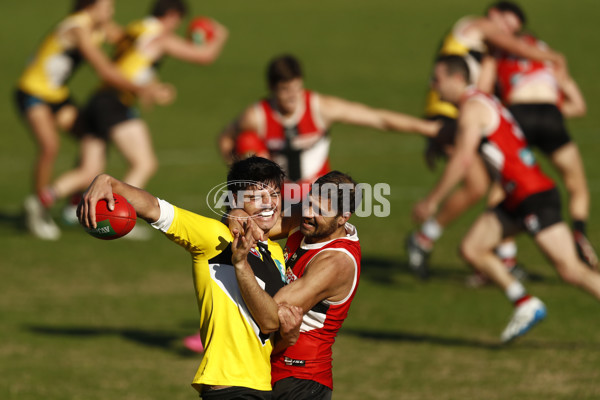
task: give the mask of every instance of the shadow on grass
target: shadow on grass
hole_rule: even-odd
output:
[[[433,344],[451,347],[460,347],[477,348],[489,350],[531,349],[548,350],[563,350],[567,351],[578,350],[600,350],[600,343],[564,341],[566,342],[553,341],[533,340],[526,338],[522,338],[512,343],[504,344],[496,340],[488,340],[474,339],[466,337],[452,337],[436,335],[405,332],[389,332],[375,331],[359,329],[346,328],[339,332],[341,335],[354,336],[362,339],[373,340],[378,342],[382,341],[405,342],[412,343]]]
[[[14,212],[10,213],[5,210],[0,210],[0,225],[16,231],[22,232],[26,232],[25,221],[25,217],[22,211]]]
[[[466,280],[469,275],[473,274],[473,270],[466,264],[462,267],[439,264],[431,265],[429,269],[429,276],[425,279],[418,277],[409,266],[406,259],[396,259],[368,256],[364,256],[361,261],[361,279],[366,279],[373,282],[384,285],[395,285],[398,283],[392,278],[397,274],[413,276],[416,281],[425,283],[430,280],[448,281],[464,285]],[[528,281],[541,282],[547,280],[541,275],[529,272]]]
[[[149,330],[134,328],[112,327],[83,327],[79,326],[63,327],[32,325],[24,328],[35,334],[53,336],[67,336],[85,338],[109,336],[117,336],[144,346],[153,348],[157,348],[186,357],[193,356],[197,356],[197,353],[191,351],[183,346],[182,341],[185,335],[181,331]],[[195,328],[184,331],[188,334],[193,334]]]

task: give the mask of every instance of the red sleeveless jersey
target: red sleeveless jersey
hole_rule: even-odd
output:
[[[301,277],[312,259],[318,254],[325,251],[337,251],[345,253],[353,260],[356,269],[352,288],[344,300],[337,302],[331,302],[324,300],[316,304],[303,318],[299,338],[296,344],[287,348],[284,352],[272,355],[272,383],[288,377],[315,381],[333,389],[332,374],[332,348],[335,338],[345,319],[356,292],[360,276],[361,248],[355,227],[350,224],[346,224],[347,236],[322,243],[310,244],[304,243],[302,232],[296,231],[287,239],[285,253],[287,269],[287,279],[289,283]]]
[[[484,137],[480,146],[480,151],[484,160],[494,175],[500,182],[506,194],[505,205],[509,210],[513,210],[524,200],[531,195],[555,188],[554,182],[542,172],[533,155],[520,128],[508,110],[494,97],[474,89],[468,89],[463,98],[462,103],[475,98],[490,108],[494,117],[491,126],[482,133]]]
[[[288,179],[293,182],[302,182],[311,183],[319,177],[330,171],[329,160],[329,152],[330,140],[319,112],[319,100],[318,95],[306,89],[302,102],[294,114],[284,119],[271,100],[263,100],[256,105],[256,109],[259,120],[258,134],[265,143],[273,160],[279,164],[284,170]]]
[[[542,79],[546,80],[552,85],[558,87],[556,80],[554,76],[551,64],[547,62],[533,60],[519,57],[513,54],[502,52],[496,53],[498,92],[499,96],[505,104],[509,104],[509,99],[512,92],[516,87],[526,84],[528,81]],[[547,49],[547,45],[541,41],[530,35],[525,35],[521,38],[530,45],[543,49]]]

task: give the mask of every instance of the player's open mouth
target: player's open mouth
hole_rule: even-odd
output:
[[[274,210],[270,209],[272,210],[264,211],[258,214],[258,216],[265,218],[269,218],[273,216],[274,214]]]

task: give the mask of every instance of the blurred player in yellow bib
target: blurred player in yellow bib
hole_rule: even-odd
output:
[[[60,176],[46,190],[52,197],[52,201],[69,196],[85,189],[96,175],[104,171],[106,162],[107,141],[112,141],[130,166],[123,179],[127,183],[137,187],[143,187],[156,171],[158,163],[152,144],[150,132],[147,125],[140,117],[137,107],[138,99],[143,100],[136,91],[104,84],[95,91],[82,111],[79,123],[76,129],[83,139],[78,166]],[[214,37],[201,45],[178,36],[176,32],[187,12],[186,3],[182,0],[157,0],[153,4],[148,17],[128,24],[117,44],[113,60],[114,64],[130,85],[151,86],[159,86],[153,100],[159,104],[168,104],[175,98],[175,89],[169,85],[158,85],[157,67],[163,57],[169,55],[182,60],[203,65],[212,63],[218,58],[228,37],[227,29],[213,20]],[[149,232],[137,227],[126,237],[141,239],[147,238]]]
[[[53,201],[53,195],[47,188],[51,180],[55,161],[59,148],[59,137],[58,130],[71,131],[78,114],[77,109],[73,103],[67,83],[83,60],[88,61],[97,73],[107,84],[139,94],[146,89],[126,79],[126,78],[110,61],[99,47],[105,40],[114,43],[122,36],[122,31],[112,20],[114,9],[114,0],[76,0],[71,14],[61,21],[50,34],[46,36],[26,67],[18,82],[15,98],[18,109],[33,133],[38,146],[38,152],[34,170],[34,190],[36,194],[28,197],[25,202],[26,220],[27,226],[34,235],[44,239],[57,239],[60,235],[60,231],[49,216],[47,209]]]

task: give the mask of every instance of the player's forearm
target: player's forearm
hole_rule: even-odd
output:
[[[113,192],[117,193],[126,198],[129,203],[133,206],[136,211],[137,216],[149,222],[154,222],[160,218],[160,209],[157,198],[151,194],[139,188],[132,186],[113,177],[105,174],[104,174],[95,179],[104,179],[111,187]]]
[[[428,200],[438,206],[441,202],[450,192],[463,178],[467,170],[472,164],[472,156],[459,153],[455,153],[450,159],[447,164],[443,174],[438,183],[429,195]]]
[[[580,90],[575,81],[572,78],[568,77],[559,82],[560,87],[565,97],[561,107],[561,111],[565,117],[569,118],[576,117],[583,117],[587,112],[587,106],[584,98]]]
[[[234,152],[235,144],[234,134],[231,127],[227,127],[219,136],[218,141],[218,145],[220,153],[223,159],[227,165],[231,165],[233,162],[233,156]]]
[[[278,306],[270,295],[259,286],[253,271],[251,267],[245,259],[241,262],[238,262],[234,265],[239,287],[243,298],[251,314],[259,326],[263,333],[270,333],[276,331],[279,327]]]
[[[439,127],[435,122],[426,120],[403,114],[380,109],[379,113],[383,122],[382,127],[384,130],[402,132],[414,132],[429,137],[433,137],[437,134]]]

